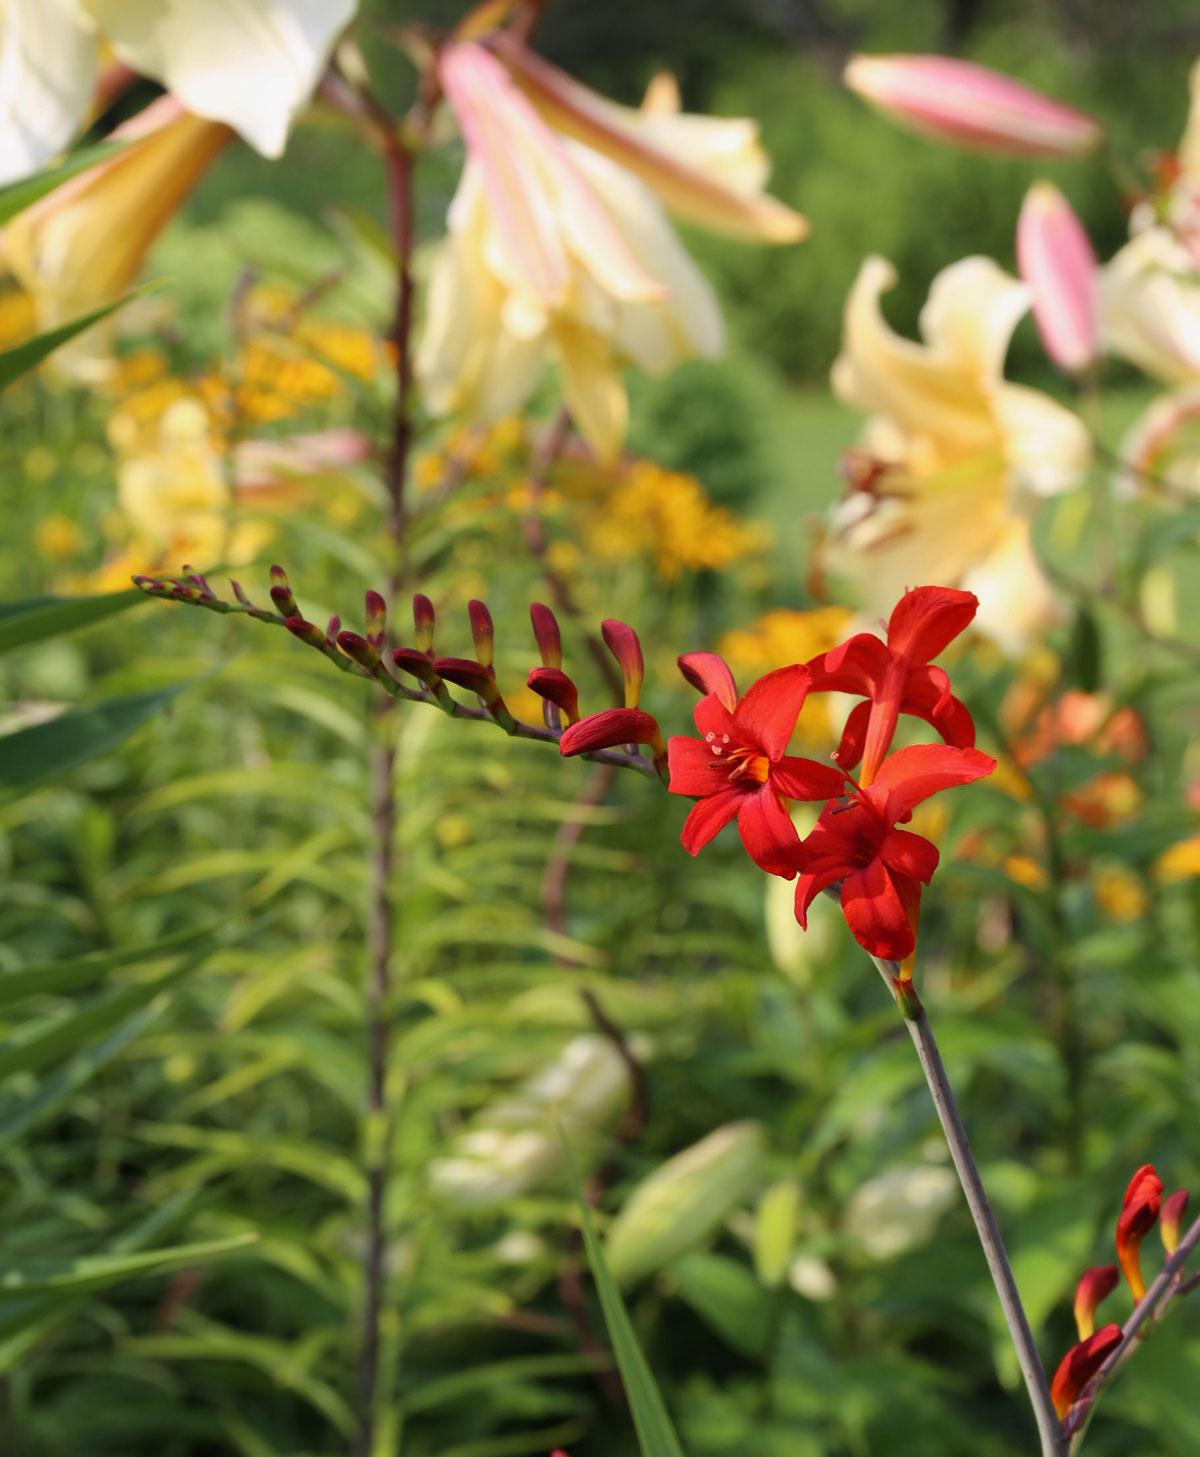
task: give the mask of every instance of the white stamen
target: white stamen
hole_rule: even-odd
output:
[[[706,741],[711,744],[714,740],[716,736],[714,732],[711,731],[706,734]]]
[[[722,736],[722,743],[727,745],[730,741],[730,737],[727,733]]]

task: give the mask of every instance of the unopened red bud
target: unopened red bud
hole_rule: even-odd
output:
[[[341,631],[336,638],[338,647],[349,657],[373,675],[379,671],[381,664],[380,656],[375,646],[362,636],[350,631]]]
[[[532,670],[527,679],[527,686],[541,697],[557,707],[569,726],[579,721],[578,691],[575,684],[567,674],[557,667],[542,667]]]
[[[313,647],[322,648],[326,645],[326,637],[319,627],[297,615],[287,617],[284,624],[288,631],[302,641]]]
[[[562,648],[561,635],[555,615],[549,607],[539,602],[530,605],[530,616],[534,634],[543,667],[559,669],[562,664]]]
[[[484,602],[472,600],[467,604],[472,636],[478,662],[487,668],[491,668],[494,660],[494,624],[490,613]]]
[[[1151,1163],[1140,1167],[1131,1180],[1124,1196],[1122,1211],[1117,1223],[1116,1248],[1119,1263],[1132,1292],[1135,1303],[1140,1301],[1146,1292],[1140,1266],[1140,1247],[1145,1236],[1158,1220],[1161,1208],[1162,1182]]]
[[[253,605],[241,586],[240,582],[235,579],[229,579],[229,585],[235,597],[239,604],[246,608],[252,608]]]
[[[1160,1231],[1162,1242],[1168,1256],[1174,1254],[1178,1248],[1182,1222],[1189,1200],[1189,1192],[1185,1189],[1179,1189],[1162,1203]]]
[[[621,668],[625,686],[625,708],[632,709],[637,707],[644,675],[644,659],[639,639],[635,631],[626,624],[609,618],[602,623],[602,635],[607,646]]]
[[[159,579],[139,574],[132,577],[133,583],[141,590],[150,595],[165,597],[170,597],[172,593],[171,586]]]
[[[335,614],[329,618],[326,630],[326,640],[332,644],[336,643],[341,630],[341,621],[339,616]]]
[[[1070,1349],[1058,1367],[1051,1383],[1051,1398],[1061,1421],[1107,1358],[1123,1339],[1120,1325],[1110,1324]]]
[[[459,658],[438,658],[433,661],[433,667],[438,676],[447,681],[477,694],[494,714],[508,714],[491,669],[478,661]]]
[[[394,650],[392,656],[393,663],[397,669],[416,678],[427,687],[436,687],[440,680],[434,670],[432,660],[428,654],[412,648],[402,647]]]
[[[270,576],[271,580],[270,595],[279,612],[285,617],[300,617],[300,612],[292,592],[286,571],[278,564],[270,566]]]
[[[412,600],[416,645],[419,650],[426,653],[432,652],[436,617],[433,605],[430,599],[423,594],[415,594]]]
[[[717,654],[709,652],[693,652],[679,656],[677,660],[678,666],[686,681],[704,695],[715,694],[726,709],[732,712],[736,705],[738,696],[735,679],[727,663]]]
[[[584,718],[566,730],[560,741],[560,753],[566,757],[634,743],[643,743],[652,746],[656,759],[663,757],[666,751],[659,725],[651,715],[635,708],[613,708]]]
[[[387,608],[385,600],[378,591],[368,590],[365,595],[366,638],[377,650],[382,648],[385,641]]]
[[[1107,1265],[1087,1269],[1077,1284],[1074,1300],[1074,1314],[1080,1340],[1085,1340],[1093,1334],[1095,1312],[1098,1306],[1115,1288],[1119,1280],[1119,1271],[1116,1266]]]

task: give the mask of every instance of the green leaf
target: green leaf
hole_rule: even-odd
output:
[[[26,967],[0,975],[0,1008],[37,995],[57,995],[91,985],[112,970],[152,960],[195,947],[214,939],[215,927],[184,931],[155,942],[108,952],[91,953],[78,957]]]
[[[5,390],[17,380],[38,366],[56,349],[121,307],[133,295],[127,294],[54,328],[39,334],[7,350],[0,351],[0,391]]]
[[[128,143],[117,141],[107,141],[75,151],[57,166],[49,168],[0,188],[0,225],[4,224],[44,196],[72,178],[124,150]]]
[[[648,1364],[639,1346],[621,1294],[608,1268],[594,1225],[591,1211],[584,1198],[572,1151],[563,1134],[564,1155],[570,1182],[578,1205],[585,1250],[633,1418],[642,1457],[683,1457],[682,1449]]]
[[[144,594],[134,587],[126,591],[105,594],[61,598],[47,597],[15,602],[0,603],[0,654],[48,637],[65,633],[104,619],[147,600]]]
[[[159,691],[125,696],[69,711],[55,719],[0,738],[0,795],[24,793],[65,773],[121,742],[171,700],[187,684],[181,683]]]
[[[768,1343],[771,1323],[771,1299],[754,1275],[746,1266],[724,1256],[697,1252],[684,1256],[669,1267],[667,1273],[675,1281],[680,1297],[733,1349],[750,1358],[761,1357]]]
[[[223,1238],[139,1253],[85,1256],[40,1266],[0,1267],[0,1304],[32,1295],[71,1295],[98,1290],[130,1278],[211,1259],[256,1242],[257,1236],[251,1232]]]

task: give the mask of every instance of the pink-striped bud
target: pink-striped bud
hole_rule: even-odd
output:
[[[286,618],[299,618],[300,612],[292,592],[286,571],[279,565],[271,565],[270,570],[271,587],[270,595],[278,611]]]
[[[1071,157],[1090,152],[1099,142],[1103,131],[1097,120],[991,69],[963,60],[927,53],[853,56],[844,71],[845,84],[894,120],[923,135],[971,149],[1025,156]]]
[[[569,676],[558,667],[542,667],[532,670],[527,679],[527,686],[534,692],[559,709],[568,726],[580,720],[577,687]]]
[[[1170,1256],[1178,1249],[1183,1218],[1189,1201],[1189,1194],[1187,1190],[1181,1189],[1176,1191],[1163,1202],[1160,1219],[1160,1235],[1166,1253]]]
[[[477,661],[490,670],[494,660],[494,624],[490,613],[483,601],[471,600],[468,604],[468,612]]]
[[[709,652],[693,652],[679,656],[677,660],[678,666],[686,681],[704,695],[715,694],[726,709],[732,713],[736,705],[738,696],[735,679],[727,663],[717,654]]]
[[[343,631],[336,635],[337,645],[345,655],[353,660],[373,675],[377,673],[381,666],[380,656],[375,646],[367,639],[356,633],[349,631]]]
[[[1029,288],[1035,321],[1048,358],[1061,369],[1073,373],[1090,369],[1099,359],[1098,290],[1097,262],[1085,230],[1063,193],[1050,182],[1039,181],[1028,190],[1020,212],[1016,235],[1017,270]]]
[[[369,643],[378,650],[384,646],[386,631],[387,605],[382,595],[375,590],[368,590],[365,595],[365,608],[366,636]]]
[[[436,617],[433,605],[429,598],[423,594],[415,594],[412,600],[416,647],[421,651],[427,653],[432,652]]]
[[[607,619],[602,624],[602,634],[606,645],[620,667],[624,678],[625,704],[626,709],[635,709],[638,705],[644,674],[644,659],[639,639],[635,631],[626,624],[614,619]]]
[[[324,632],[313,623],[309,622],[297,615],[286,617],[284,624],[288,631],[301,641],[312,647],[325,648],[327,639]]]
[[[429,654],[413,648],[401,647],[394,650],[392,656],[394,667],[416,678],[426,687],[436,688],[440,680],[435,670]]]
[[[534,634],[543,667],[561,668],[562,660],[562,648],[561,635],[556,618],[550,608],[538,602],[530,605],[530,616]]]
[[[651,715],[635,708],[612,708],[584,718],[565,731],[560,742],[560,753],[566,757],[634,743],[643,743],[652,746],[656,760],[664,757],[666,751],[659,725]]]
[[[1120,1278],[1118,1269],[1114,1264],[1087,1269],[1077,1284],[1074,1301],[1074,1313],[1080,1341],[1084,1341],[1093,1334],[1095,1312],[1098,1306],[1115,1288]]]

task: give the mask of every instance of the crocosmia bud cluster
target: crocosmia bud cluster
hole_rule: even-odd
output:
[[[1094,1316],[1099,1305],[1117,1288],[1123,1274],[1136,1307],[1147,1295],[1141,1268],[1141,1245],[1157,1222],[1168,1259],[1179,1246],[1181,1223],[1188,1203],[1189,1193],[1182,1188],[1163,1200],[1164,1185],[1152,1163],[1137,1169],[1126,1189],[1116,1227],[1115,1245],[1118,1264],[1092,1267],[1085,1271],[1077,1284],[1074,1299],[1074,1313],[1079,1339],[1063,1358],[1051,1381],[1051,1394],[1057,1413],[1071,1431],[1078,1429],[1091,1399],[1086,1389],[1124,1338],[1122,1326],[1113,1322],[1097,1330]]]
[[[838,886],[845,919],[858,942],[877,958],[903,963],[914,951],[921,888],[929,883],[940,858],[933,843],[901,827],[917,806],[935,792],[991,774],[996,760],[974,748],[974,725],[966,707],[953,696],[946,672],[931,663],[971,622],[979,605],[973,593],[937,587],[922,587],[906,592],[890,616],[886,640],[864,632],[807,662],[769,672],[739,697],[730,668],[716,654],[694,653],[679,659],[684,677],[704,694],[694,713],[701,738],[675,737],[668,744],[671,791],[698,800],[683,826],[682,845],[694,855],[735,819],[746,851],[763,870],[796,881],[796,917],[805,926],[809,906],[820,891]],[[837,692],[862,698],[849,716],[832,766],[786,753],[806,698],[812,692]],[[944,742],[891,749],[901,714],[921,718],[935,729]],[[787,810],[790,801],[825,802],[813,832],[801,839]]]

